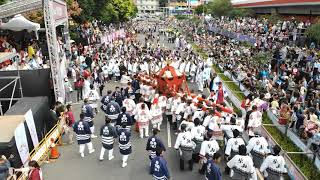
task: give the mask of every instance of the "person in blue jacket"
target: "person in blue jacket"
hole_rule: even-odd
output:
[[[120,113],[116,122],[116,125],[117,129],[120,129],[120,126],[124,123],[126,123],[127,127],[125,128],[130,131],[131,129],[132,124],[133,126],[133,120],[131,116],[127,113],[126,112],[126,107],[122,107],[121,110],[122,111],[121,114]]]
[[[220,168],[218,166],[221,160],[221,154],[218,152],[216,152],[216,153],[208,155],[209,159],[207,160],[206,169],[206,180],[222,180],[222,177]],[[212,156],[213,154],[213,158]]]
[[[163,153],[163,149],[162,148],[158,148],[156,151],[156,157],[152,159],[150,169],[150,173],[153,177],[153,180],[166,180],[170,179],[170,175],[169,171],[167,167],[167,161],[163,158],[162,153]]]
[[[159,149],[163,149],[161,150],[166,151],[166,149],[162,141],[158,136],[157,138],[157,134],[159,131],[159,130],[155,128],[151,131],[153,131],[153,136],[149,137],[148,141],[147,142],[146,149],[149,153],[149,159],[151,160],[156,157],[156,150]]]
[[[76,134],[76,138],[79,145],[79,152],[82,158],[84,157],[85,144],[86,145],[87,145],[89,150],[89,154],[93,153],[95,150],[93,149],[93,145],[91,141],[91,136],[92,132],[91,132],[89,124],[84,120],[85,116],[82,112],[80,115],[80,120],[75,123],[73,127],[74,131]]]

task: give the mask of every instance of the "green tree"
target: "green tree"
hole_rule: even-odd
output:
[[[119,22],[119,14],[118,12],[113,5],[114,4],[108,3],[106,4],[105,4],[103,8],[100,10],[99,14],[98,19],[104,22],[105,23],[115,23]]]
[[[202,5],[204,4],[200,5],[195,8],[195,12],[197,15],[201,15],[203,13],[207,13],[207,5]]]
[[[254,15],[254,11],[252,9],[244,8],[234,8],[234,9],[230,11],[229,16],[232,17],[245,17],[252,16]]]
[[[307,29],[306,33],[309,38],[316,41],[319,45],[320,41],[320,24],[318,23],[316,24],[314,24]]]
[[[79,5],[82,10],[81,14],[79,15],[81,16],[74,17],[75,20],[81,23],[86,21],[90,21],[93,20],[93,15],[95,11],[95,0],[78,0],[78,3]]]
[[[5,4],[7,0],[0,0],[0,5],[1,5]]]
[[[168,0],[159,0],[159,6],[162,7],[166,7],[166,5],[168,2]]]
[[[131,18],[135,16],[138,11],[137,8],[133,2],[133,0],[98,0],[99,2],[98,4],[96,0],[97,5],[95,14],[97,14],[97,18],[101,20],[106,23],[115,23],[127,21]]]
[[[232,4],[230,0],[213,0],[215,1],[211,1],[208,5],[209,9],[209,13],[213,14],[217,16],[225,16],[229,15],[233,8]]]

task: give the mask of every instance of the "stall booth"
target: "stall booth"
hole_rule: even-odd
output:
[[[18,168],[28,162],[29,158],[29,154],[36,148],[37,148],[42,139],[44,139],[48,131],[46,124],[48,122],[49,110],[47,97],[34,97],[30,98],[24,97],[18,101],[6,112],[4,116],[0,116],[0,154],[4,154],[10,161],[12,166]]]
[[[12,167],[18,168],[22,166],[27,160],[29,152],[29,149],[32,143],[30,139],[32,139],[29,137],[28,139],[27,135],[29,132],[25,125],[25,119],[24,115],[13,115],[9,116],[0,116],[0,154],[1,154],[5,155],[10,162]],[[21,158],[20,154],[23,154],[24,158]],[[24,163],[22,162],[25,161]]]

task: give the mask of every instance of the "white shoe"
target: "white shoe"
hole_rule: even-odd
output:
[[[145,137],[141,136],[139,137],[142,139]]]
[[[93,134],[92,133],[91,138],[97,138],[97,136]]]
[[[147,137],[149,137],[149,135],[144,136]]]
[[[91,153],[95,152],[95,149],[91,149],[93,150],[89,150],[89,154],[93,154]]]
[[[99,158],[99,161],[103,161],[105,159],[103,158]]]
[[[122,163],[122,168],[123,168],[127,166],[127,163]]]
[[[84,153],[80,153],[80,155],[83,159],[84,157]]]
[[[112,156],[107,159],[110,160],[114,159],[114,156]]]

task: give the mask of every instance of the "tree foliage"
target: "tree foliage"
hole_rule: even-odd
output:
[[[252,9],[244,8],[234,8],[230,11],[229,16],[232,17],[245,17],[252,16],[254,15],[254,11]]]
[[[7,0],[0,0],[0,5],[1,5],[5,4]]]
[[[207,5],[202,5],[204,4],[200,5],[195,8],[195,12],[197,15],[201,15],[203,13],[207,13]]]
[[[79,3],[75,0],[66,0],[66,1],[68,8],[68,15],[72,17],[79,16],[81,14],[82,10],[79,5]]]
[[[81,14],[79,14],[81,15],[74,18],[75,20],[81,23],[86,21],[90,21],[93,20],[93,14],[95,10],[95,0],[77,0],[79,5],[82,10]]]
[[[209,13],[213,14],[217,16],[225,16],[229,15],[230,12],[233,8],[232,4],[230,0],[213,0],[215,1],[211,1],[208,5],[209,11]]]
[[[318,23],[316,24],[314,24],[308,28],[306,32],[308,37],[313,40],[315,40],[319,45],[320,41],[320,24]]]
[[[168,2],[168,0],[159,0],[159,6],[162,7],[166,7],[166,5]]]
[[[37,10],[36,10],[25,13],[22,15],[25,17],[29,20],[40,24],[44,24],[44,17],[43,10],[39,10],[41,9]]]

